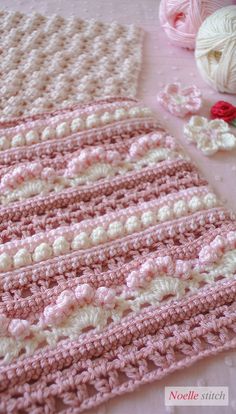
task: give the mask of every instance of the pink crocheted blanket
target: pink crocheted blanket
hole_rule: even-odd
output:
[[[161,378],[171,372],[187,366],[204,357],[235,346],[236,252],[236,224],[234,215],[225,209],[187,156],[175,141],[152,116],[149,110],[135,100],[118,98],[103,100],[90,104],[1,123],[0,182],[0,236],[0,295],[0,413],[79,413],[110,398],[133,390],[141,384]]]

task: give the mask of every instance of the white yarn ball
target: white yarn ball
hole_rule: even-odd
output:
[[[195,54],[197,65],[201,74],[205,81],[217,90],[221,92],[227,92],[232,94],[236,94],[236,6],[228,6],[220,9],[207,18],[203,23],[200,28],[197,36]]]

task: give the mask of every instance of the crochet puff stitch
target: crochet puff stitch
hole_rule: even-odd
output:
[[[134,390],[142,384],[162,378],[175,370],[189,366],[201,358],[235,347],[236,251],[236,224],[234,215],[224,207],[190,159],[144,105],[130,98],[112,98],[0,123],[1,135],[4,142],[0,154],[0,274],[0,413],[17,413],[79,413],[113,397]]]

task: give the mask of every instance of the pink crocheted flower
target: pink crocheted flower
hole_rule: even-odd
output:
[[[181,85],[178,83],[171,84],[167,84],[163,91],[160,92],[157,98],[158,100],[163,106],[167,110],[174,115],[178,117],[183,117],[188,114],[192,114],[197,113],[201,106],[202,102],[201,91],[195,85],[188,87],[182,89]]]

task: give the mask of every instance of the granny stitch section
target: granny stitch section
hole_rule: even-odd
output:
[[[115,23],[103,23],[94,20],[86,21],[73,17],[66,19],[55,15],[46,17],[39,14],[27,15],[17,12],[0,11],[0,89],[1,93],[0,112],[6,117],[18,116],[36,113],[55,108],[64,107],[77,102],[87,102],[95,98],[120,95],[134,97],[136,94],[138,77],[140,69],[142,56],[142,30],[131,25],[126,26]]]
[[[0,123],[1,135],[4,139],[0,154],[0,274],[0,413],[79,413],[112,397],[135,389],[140,385],[160,378],[175,370],[185,367],[204,357],[236,346],[236,224],[234,214],[225,209],[207,183],[182,149],[154,118],[148,108],[130,98],[112,98],[81,106],[77,105],[52,112]]]

